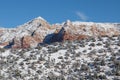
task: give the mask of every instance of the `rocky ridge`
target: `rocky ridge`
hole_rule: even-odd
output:
[[[22,25],[21,25],[16,28],[9,29],[1,28],[0,31],[0,45],[1,47],[10,48],[22,48],[35,47],[40,43],[45,43],[60,42],[66,40],[78,40],[86,38],[93,36],[95,37],[102,36],[112,36],[119,35],[119,23],[102,23],[84,22],[72,22],[69,20],[66,21],[61,24],[56,24],[50,25],[46,20],[41,17],[38,17]]]

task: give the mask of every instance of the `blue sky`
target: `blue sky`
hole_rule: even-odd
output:
[[[69,19],[72,21],[80,21],[103,22],[120,22],[120,0],[0,0],[0,26],[3,27],[15,27],[18,25],[24,24],[26,22],[30,20],[39,16],[43,17],[45,19],[51,24],[56,23],[60,23],[65,21]]]

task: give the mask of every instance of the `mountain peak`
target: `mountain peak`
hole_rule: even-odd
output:
[[[43,24],[47,22],[45,19],[40,16],[37,17],[31,20],[24,24],[35,25],[39,25]]]
[[[46,21],[45,19],[40,16],[39,16],[36,18],[34,19]]]

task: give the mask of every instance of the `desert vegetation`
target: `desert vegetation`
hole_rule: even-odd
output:
[[[0,49],[0,80],[119,80],[120,78],[120,36],[115,36],[111,37],[102,37],[94,38],[72,41],[66,41],[58,43],[58,42],[50,44],[51,45],[39,45],[39,46],[35,48],[25,49]]]

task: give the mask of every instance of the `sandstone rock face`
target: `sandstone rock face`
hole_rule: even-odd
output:
[[[15,28],[8,29],[4,28],[1,28],[0,31],[0,47],[17,48],[24,48],[35,47],[40,43],[44,42],[45,43],[60,42],[66,40],[79,40],[87,38],[91,36],[97,37],[98,36],[108,36],[119,35],[120,33],[120,24],[118,23],[102,23],[84,22],[72,22],[69,20],[61,24],[56,24],[50,25],[47,21],[40,17],[38,17],[26,23]]]
[[[22,38],[18,38],[17,37],[13,38],[14,39],[10,42],[13,44],[9,45],[7,46],[10,46],[12,48],[21,48],[21,42],[22,44],[21,39]]]
[[[88,38],[88,36],[86,35],[79,35],[81,34],[75,35],[71,35],[67,33],[66,32],[63,39],[66,40],[79,40]]]

